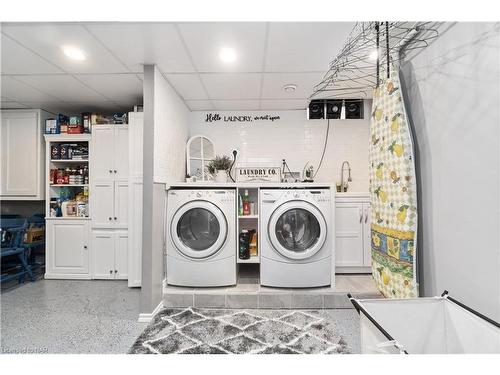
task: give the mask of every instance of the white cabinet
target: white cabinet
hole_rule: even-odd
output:
[[[128,213],[129,227],[128,232],[129,236],[128,249],[128,287],[140,287],[142,276],[142,211],[143,189],[143,112],[130,112],[129,117],[129,179],[128,202]]]
[[[44,154],[45,146],[43,138],[44,124],[48,114],[40,110],[2,110],[1,114],[0,131],[1,147],[0,164],[1,169],[0,184],[0,199],[5,200],[45,200],[45,159]]]
[[[128,125],[94,125],[92,129],[92,150],[90,168],[92,172],[90,190],[91,194],[92,230],[92,277],[96,279],[127,279],[128,273],[128,225],[129,211],[128,207],[129,193],[129,142]]]
[[[357,198],[344,197],[340,199],[337,199],[335,207],[335,245],[336,273],[358,273],[371,272],[370,268],[371,262],[370,237],[370,205],[368,201]]]
[[[128,125],[94,125],[92,128],[92,150],[91,161],[93,165],[92,174],[94,179],[98,180],[105,179],[128,178]]]
[[[127,279],[128,274],[127,270],[128,266],[128,235],[126,231],[102,230],[92,230],[92,279]]]
[[[90,263],[89,224],[89,220],[79,219],[47,219],[46,230],[47,241],[46,262],[46,271],[45,278],[80,279],[90,279],[90,271],[89,267]]]

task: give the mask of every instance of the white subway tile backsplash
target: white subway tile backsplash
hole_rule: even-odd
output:
[[[244,114],[278,114],[282,120],[271,123],[258,122],[239,124],[218,122],[209,124],[205,123],[206,112],[191,112],[189,132],[190,136],[198,134],[206,135],[214,142],[216,153],[230,155],[231,149],[236,148],[239,152],[237,166],[253,165],[272,166],[281,166],[284,157],[291,170],[301,172],[307,162],[313,165],[316,171],[320,160],[324,145],[327,126],[327,120],[307,120],[305,110],[295,111],[276,111],[250,112],[244,111]],[[334,183],[340,179],[340,170],[342,162],[346,159],[351,163],[352,175],[351,191],[368,191],[368,157],[369,135],[369,114],[365,120],[331,120],[328,143],[321,168],[316,177],[316,181]],[[234,112],[220,112],[221,115],[238,114]],[[365,110],[366,115],[370,113],[369,109]]]

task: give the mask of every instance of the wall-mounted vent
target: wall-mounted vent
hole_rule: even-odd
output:
[[[364,119],[363,106],[363,99],[319,99],[317,100],[312,100],[309,104],[307,111],[307,118],[311,120],[318,119]]]

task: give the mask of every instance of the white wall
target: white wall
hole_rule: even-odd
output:
[[[499,71],[500,37],[500,24],[474,23],[457,23],[446,31],[429,47],[403,66],[405,85],[418,148],[418,170],[420,174],[420,203],[419,246],[422,255],[423,289],[426,296],[438,295],[446,288],[456,298],[500,322],[500,312],[499,171],[500,75]]]
[[[166,183],[184,181],[185,175],[185,147],[188,136],[188,132],[189,110],[183,101],[177,94],[169,83],[162,75],[160,71],[155,67],[154,74],[154,146],[155,153],[154,162],[154,181]]]
[[[283,158],[285,158],[292,171],[302,171],[306,162],[310,161],[316,170],[320,160],[325,140],[327,125],[327,120],[306,120],[306,110],[292,110],[288,111],[195,112],[191,112],[189,135],[204,135],[208,137],[214,142],[216,153],[231,155],[231,148],[236,148],[240,151],[238,159],[241,166],[247,164],[281,167]],[[369,184],[368,169],[368,153],[369,131],[370,103],[367,101],[365,108],[365,120],[330,120],[330,131],[328,144],[322,166],[316,177],[316,181],[334,183],[340,179],[340,170],[342,161],[349,160],[352,168],[352,182],[350,190],[366,192]],[[207,113],[218,113],[222,116],[239,115],[250,115],[254,116],[267,114],[280,116],[280,120],[275,122],[263,121],[254,121],[250,123],[229,123],[219,122],[209,123],[205,122]]]

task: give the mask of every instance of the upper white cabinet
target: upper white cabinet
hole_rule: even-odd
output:
[[[45,200],[45,195],[45,159],[44,154],[45,146],[43,134],[45,119],[49,117],[47,112],[39,110],[2,110],[1,115],[0,137],[1,141],[1,159],[0,199],[5,200]]]
[[[368,198],[350,197],[336,198],[335,211],[335,231],[336,235],[335,244],[335,260],[337,273],[367,273],[371,272],[370,215],[370,204]]]
[[[93,165],[92,174],[94,180],[128,178],[128,125],[94,125],[92,128],[92,159]]]

